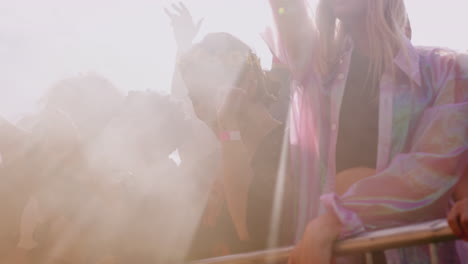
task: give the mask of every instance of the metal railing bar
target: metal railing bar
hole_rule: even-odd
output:
[[[359,235],[336,243],[334,250],[334,255],[346,255],[356,253],[361,253],[379,251],[387,249],[396,248],[425,244],[437,243],[456,239],[447,222],[445,219],[438,220],[411,225],[386,229],[364,233]],[[191,262],[190,264],[257,264],[286,261],[293,247],[285,247],[281,248],[219,257]]]

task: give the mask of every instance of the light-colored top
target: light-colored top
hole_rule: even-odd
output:
[[[271,49],[282,62],[288,66],[296,80],[291,95],[290,138],[293,172],[300,178],[299,231],[301,235],[306,224],[324,208],[334,210],[344,225],[343,237],[370,229],[399,225],[445,217],[453,187],[468,165],[468,56],[447,49],[415,47],[407,39],[404,44],[406,51],[402,51],[393,59],[397,70],[394,75],[387,69],[380,80],[377,174],[356,183],[343,195],[339,196],[334,193],[336,147],[340,109],[350,65],[350,60],[353,49],[353,41],[347,36],[339,59],[332,72],[325,76],[319,74],[313,63],[307,61],[298,66],[292,59],[280,32],[270,30],[263,36]],[[274,13],[275,21],[281,31],[282,13]],[[270,0],[274,9],[278,7],[277,1]],[[304,58],[314,59],[314,55],[306,54]],[[307,13],[298,12],[295,16]],[[296,21],[305,21],[303,17]]]

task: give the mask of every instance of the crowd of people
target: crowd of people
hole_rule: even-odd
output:
[[[2,146],[1,187],[2,203],[1,245],[0,263],[100,263],[101,259],[117,258],[119,263],[154,263],[157,259],[179,260],[184,256],[172,249],[184,250],[190,243],[190,237],[174,237],[184,232],[188,234],[195,231],[183,221],[197,223],[206,191],[210,183],[211,163],[202,159],[214,148],[208,138],[203,138],[203,130],[197,129],[197,123],[187,119],[180,106],[168,96],[150,92],[132,92],[124,97],[106,80],[96,75],[88,75],[66,80],[56,85],[46,97],[44,109],[36,115],[22,120],[15,126],[2,119]],[[168,156],[177,149],[184,161],[178,164]]]
[[[97,74],[87,74],[59,81],[43,96],[41,111],[14,124],[0,119],[0,209],[2,216],[0,227],[0,263],[91,263],[95,264],[146,263],[173,263],[292,245],[297,245],[288,262],[295,264],[324,263],[363,263],[362,255],[332,259],[333,241],[364,231],[446,217],[455,234],[468,242],[468,56],[439,48],[417,48],[411,45],[411,29],[402,0],[319,1],[313,21],[305,0],[269,0],[276,25],[263,35],[274,56],[271,70],[263,70],[258,57],[248,45],[229,33],[209,33],[198,43],[192,43],[202,22],[195,23],[184,4],[175,4],[165,11],[171,20],[178,48],[177,61],[170,95],[150,91],[122,93],[110,82]],[[374,253],[376,263],[430,263],[426,245]],[[439,263],[466,263],[468,246],[460,241],[437,244]]]
[[[150,91],[130,91],[126,96],[108,80],[96,73],[83,74],[62,80],[53,85],[42,98],[40,111],[25,117],[15,123],[2,119],[0,124],[1,182],[1,208],[2,214],[0,256],[0,263],[177,263],[193,259],[199,259],[265,248],[266,238],[248,242],[246,237],[238,238],[239,232],[247,233],[245,220],[239,220],[246,209],[245,201],[251,192],[257,196],[266,186],[261,182],[254,184],[256,191],[250,192],[242,186],[244,194],[235,186],[230,190],[223,176],[222,156],[216,123],[215,117],[217,107],[209,88],[197,91],[196,80],[188,85],[179,72],[190,67],[179,65],[175,70],[171,94],[165,95]],[[276,103],[275,95],[282,89],[288,89],[288,76],[282,67],[273,67],[276,78],[266,78],[274,72],[263,72],[257,58],[245,44],[229,34],[212,34],[212,40],[198,46],[220,47],[220,53],[227,55],[238,48],[237,69],[229,69],[230,79],[240,71],[244,53],[251,52],[251,66],[263,80],[262,89],[256,92],[265,107],[265,115],[273,114],[285,120],[288,102]],[[188,51],[199,27],[194,26],[189,11],[182,5],[177,5],[166,11],[172,20],[180,55]],[[268,221],[268,209],[261,209],[271,201],[269,197],[262,200],[254,199],[262,212],[253,212]],[[264,180],[268,184],[269,192],[273,191],[275,174]],[[267,233],[268,229],[258,228],[258,232]],[[250,125],[258,126],[253,116]],[[232,184],[237,185],[236,179],[230,179]],[[203,113],[205,106],[209,112]]]

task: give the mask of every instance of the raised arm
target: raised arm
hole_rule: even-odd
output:
[[[281,61],[289,67],[296,80],[301,81],[304,74],[311,65],[313,54],[313,49],[316,36],[316,32],[313,21],[308,13],[309,7],[306,0],[269,0],[272,11],[275,24],[275,32],[268,32],[269,36],[265,36],[265,39],[272,50]]]
[[[177,50],[176,57],[178,58],[191,47],[193,41],[200,29],[203,21],[203,19],[198,20],[198,22],[194,21],[190,12],[188,8],[181,2],[177,4],[172,4],[170,9],[166,8],[164,10],[167,15],[170,19],[173,30],[175,41],[177,45]],[[176,98],[184,100],[187,98],[187,90],[181,76],[178,68],[176,63],[172,79],[171,90],[171,94]]]

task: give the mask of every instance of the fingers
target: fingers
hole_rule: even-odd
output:
[[[462,237],[463,240],[468,241],[468,204],[465,204],[465,208],[464,209],[460,214],[459,221],[459,225],[461,226],[463,234]]]
[[[168,17],[172,20],[176,17],[176,14],[175,14],[170,11],[168,10],[170,9],[164,8],[164,11]]]
[[[180,6],[180,2],[178,6],[176,3],[175,3],[171,5],[174,10],[178,12],[177,13],[181,14],[183,12],[183,8]]]
[[[463,212],[463,204],[461,203],[457,203],[451,210],[447,218],[449,225],[453,232],[456,236],[465,240],[467,240],[468,238],[468,212]]]
[[[185,10],[185,12],[189,12],[188,11],[185,6],[181,7],[174,3],[175,4],[171,4],[171,10],[167,9],[169,8],[164,8],[164,11],[168,17],[172,20],[173,20],[182,15],[182,11]]]
[[[181,13],[190,14],[190,12],[183,2],[179,2],[179,7],[181,11]]]

